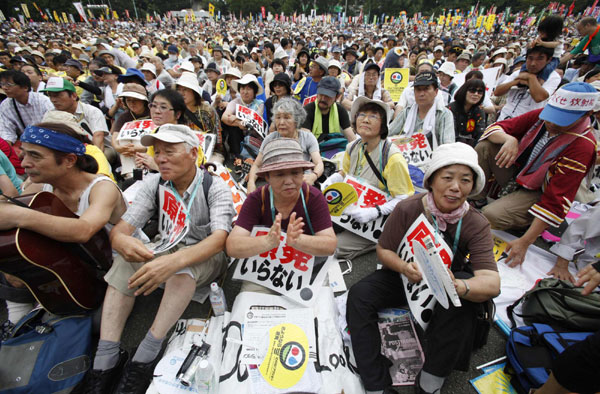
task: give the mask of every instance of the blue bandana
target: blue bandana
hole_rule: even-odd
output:
[[[20,138],[22,142],[30,143],[42,146],[65,153],[73,153],[79,156],[84,155],[86,150],[84,143],[68,135],[54,131],[54,130],[33,126],[27,126]]]

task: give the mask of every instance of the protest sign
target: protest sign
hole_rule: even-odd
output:
[[[354,187],[347,183],[339,182],[331,185],[324,190],[323,193],[329,209],[331,216],[340,216],[345,209],[350,205],[358,201],[358,195]]]
[[[385,215],[367,223],[360,223],[349,215],[343,213],[339,216],[332,216],[332,222],[336,223],[345,229],[364,238],[376,243],[381,234],[388,215]],[[387,202],[387,194],[379,189],[362,182],[358,179],[347,175],[343,182],[350,185],[356,190],[358,198],[356,205],[362,208],[374,207],[376,205],[381,205]]]
[[[423,274],[423,278],[427,283],[437,301],[447,310],[449,306],[448,297],[456,307],[460,307],[461,303],[451,278],[445,266],[437,254],[433,241],[430,237],[425,237],[424,240],[427,250],[419,243],[412,243],[415,260],[419,265],[420,270]]]
[[[187,217],[187,208],[181,200],[180,202],[171,189],[160,184],[158,188],[159,196],[159,213],[158,230],[161,236],[161,240],[150,249],[156,253],[160,253],[169,250],[183,239],[189,230],[189,221]]]
[[[398,102],[401,96],[404,89],[408,86],[409,80],[409,68],[386,68],[384,72],[384,81],[383,86],[390,94],[394,102]]]
[[[236,118],[241,120],[245,122],[248,128],[251,129],[257,133],[264,139],[266,135],[266,123],[261,115],[249,108],[238,104],[236,106]]]
[[[132,144],[136,147],[142,147],[140,140],[142,136],[153,132],[157,127],[151,119],[147,119],[145,120],[138,120],[125,123],[121,128],[117,137],[118,142],[123,145]],[[135,158],[132,156],[121,155],[120,154],[121,166],[121,174],[125,176],[132,173],[135,166]]]
[[[233,202],[236,213],[232,221],[235,222],[238,216],[241,211],[243,204],[246,198],[246,194],[243,189],[231,175],[231,174],[227,168],[220,164],[218,164],[216,169],[214,173],[223,179],[231,191],[232,195]]]
[[[410,227],[406,233],[399,246],[397,253],[401,259],[407,262],[414,261],[414,244],[415,242],[425,246],[424,239],[428,236],[435,241],[435,248],[443,263],[447,267],[451,266],[453,256],[449,247],[441,237],[435,237],[435,231],[422,213]],[[431,319],[436,300],[427,282],[423,280],[418,283],[412,283],[404,276],[402,276],[403,285],[406,297],[412,314],[419,325],[420,325],[425,331]]]
[[[266,355],[259,369],[264,379],[273,386],[277,388],[284,389],[294,386],[302,377],[306,369],[308,361],[308,340],[306,334],[301,328],[294,324],[284,323],[271,328],[269,331],[269,347]]]
[[[310,305],[316,300],[316,290],[321,287],[329,266],[333,260],[326,257],[315,257],[297,250],[287,244],[287,235],[282,232],[279,245],[275,248],[259,255],[244,259],[240,259],[236,267],[233,278],[249,281],[271,289],[303,305]],[[255,226],[252,232],[252,236],[260,236],[267,235],[269,231],[268,227]]]
[[[199,140],[202,151],[204,154],[206,159],[208,161],[214,150],[214,147],[216,143],[216,135],[210,133],[197,131],[196,134]]]
[[[216,93],[222,96],[225,96],[227,92],[227,84],[225,80],[223,79],[218,79],[216,85]]]
[[[425,134],[418,132],[409,137],[403,136],[391,137],[390,140],[396,145],[408,164],[421,167],[428,163],[431,159],[432,155],[432,150],[428,140]]]
[[[304,106],[305,106],[315,101],[316,101],[317,97],[316,93],[315,95],[311,96],[305,98],[302,104]]]

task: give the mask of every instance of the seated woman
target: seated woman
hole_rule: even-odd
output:
[[[224,161],[222,144],[221,123],[216,110],[206,101],[202,98],[203,92],[194,73],[185,72],[176,80],[176,89],[183,97],[187,109],[184,114],[185,124],[192,129],[207,133],[214,134],[216,138],[215,151],[209,161],[216,161],[220,163]]]
[[[396,106],[395,105],[389,92],[383,88],[381,79],[380,78],[380,67],[376,64],[371,62],[366,64],[362,73],[354,78],[350,84],[345,98],[342,103],[347,110],[350,110],[352,106],[352,102],[358,97],[365,96],[371,99],[382,101],[392,109]]]
[[[475,147],[485,128],[485,114],[481,106],[484,100],[485,94],[485,83],[479,79],[473,78],[462,85],[455,94],[455,100],[448,107],[453,114],[455,134],[456,141],[465,143],[473,147]]]
[[[235,225],[226,242],[226,251],[228,256],[236,258],[246,258],[257,255],[272,249],[279,245],[281,231],[287,232],[287,244],[302,252],[315,256],[328,256],[334,253],[336,245],[336,238],[332,225],[327,204],[320,190],[304,182],[304,170],[314,168],[314,164],[305,160],[303,150],[296,140],[288,138],[276,138],[264,145],[262,163],[257,175],[265,177],[268,183],[249,194],[243,205]],[[262,226],[271,227],[268,235],[251,237],[253,226]],[[260,290],[259,286],[245,284],[242,290]]]
[[[241,165],[242,151],[242,142],[248,131],[244,122],[236,117],[236,106],[239,104],[252,110],[262,117],[264,110],[264,101],[255,98],[263,92],[263,89],[254,75],[248,74],[242,78],[232,81],[231,87],[235,92],[239,93],[237,97],[228,103],[227,107],[222,117],[223,124],[230,126],[228,138],[230,153],[235,159],[240,159],[235,165]]]
[[[322,174],[324,169],[324,165],[319,150],[319,146],[316,138],[312,133],[304,129],[299,129],[306,118],[306,113],[300,103],[290,97],[286,97],[277,101],[273,109],[273,114],[277,131],[273,132],[266,137],[261,145],[260,150],[249,172],[247,190],[249,194],[256,189],[257,172],[263,161],[264,157],[264,149],[269,142],[275,139],[282,138],[291,138],[297,140],[302,148],[304,161],[312,161],[314,167],[305,171],[303,178],[304,182],[313,185]]]
[[[387,126],[391,116],[391,110],[384,102],[377,100],[372,100],[366,97],[360,97],[354,101],[351,112],[351,117],[354,128],[361,138],[347,145],[342,164],[342,170],[331,175],[323,184],[323,189],[335,182],[342,182],[346,174],[359,179],[364,183],[383,190],[391,196],[390,201],[376,208],[348,207],[344,213],[349,214],[362,224],[392,212],[397,203],[408,196],[414,194],[414,188],[411,181],[406,161],[396,145],[387,140],[388,130]],[[338,258],[351,259],[374,249],[375,243],[347,231],[338,234],[338,246],[336,254]],[[370,166],[366,156],[368,154],[375,167]]]
[[[435,150],[423,183],[430,192],[410,197],[397,205],[387,221],[377,247],[377,257],[384,267],[361,280],[350,289],[347,304],[347,319],[357,366],[367,391],[385,390],[392,382],[389,372],[390,361],[382,355],[377,313],[379,309],[406,305],[407,301],[401,276],[405,276],[411,283],[418,283],[423,279],[417,263],[404,261],[397,254],[398,248],[408,229],[420,215],[424,214],[449,245],[453,245],[453,258],[450,276],[462,303],[462,307],[455,307],[451,302],[448,310],[436,303],[425,336],[425,363],[416,383],[418,393],[439,393],[446,377],[455,369],[467,370],[474,340],[477,307],[482,303],[498,295],[500,291],[500,280],[493,254],[493,242],[489,224],[483,215],[466,202],[467,196],[479,193],[484,187],[485,179],[474,149],[463,143],[454,143],[441,146]],[[469,260],[464,259],[468,253]]]
[[[265,104],[266,112],[266,120],[269,125],[269,132],[276,131],[275,124],[273,120],[273,108],[277,101],[285,97],[291,96],[291,81],[289,76],[286,73],[282,72],[275,75],[269,85],[269,87],[271,94],[267,100]]]

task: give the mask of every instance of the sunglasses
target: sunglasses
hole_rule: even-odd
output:
[[[480,95],[484,94],[485,91],[482,89],[468,89],[469,94],[470,93],[477,94],[482,94]]]

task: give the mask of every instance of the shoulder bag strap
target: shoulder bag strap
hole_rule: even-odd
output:
[[[16,101],[13,97],[12,101],[14,109],[18,117],[21,124],[23,131],[22,129],[21,135],[25,128],[26,126],[18,109],[16,102]]]

